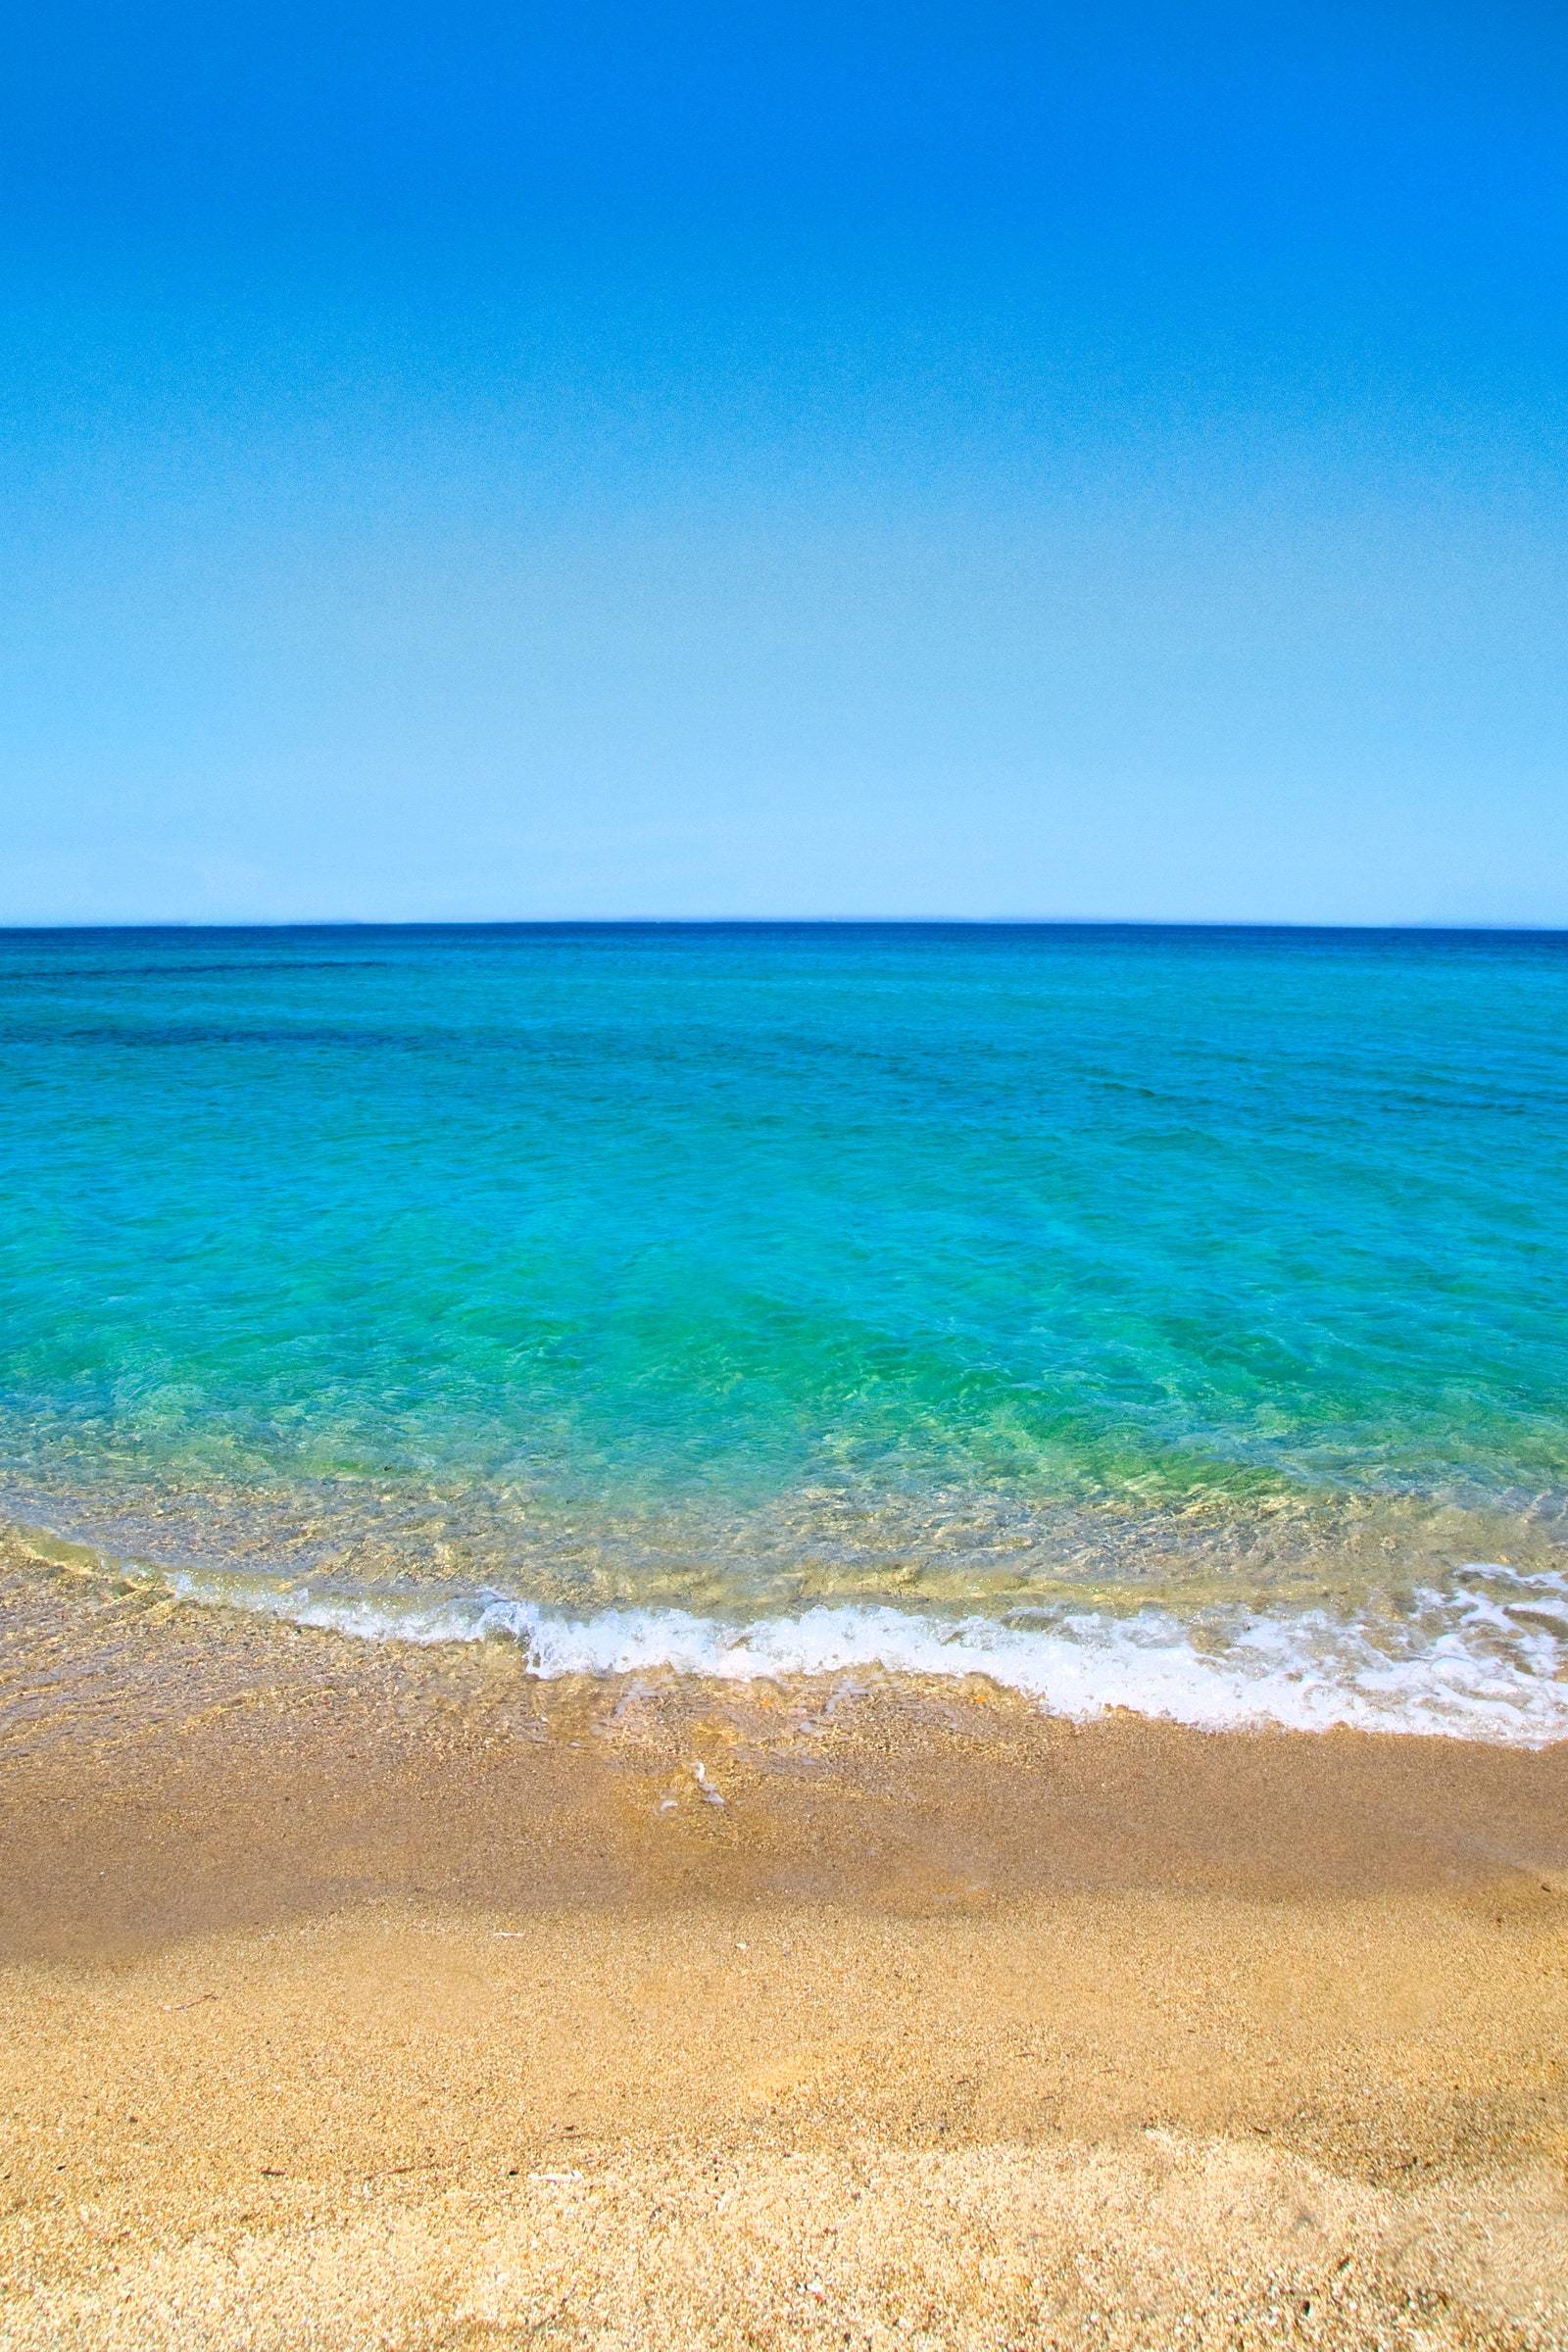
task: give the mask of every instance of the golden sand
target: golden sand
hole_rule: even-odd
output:
[[[989,1689],[843,1681],[734,1691],[673,1683],[538,1687],[509,1653],[380,1650],[102,1591],[15,1563],[0,1586],[7,1643],[0,1683],[0,2345],[122,2347],[884,2346],[1565,2346],[1568,2330],[1568,1749],[1535,1755],[1428,1740],[1200,1735],[1127,1719],[1074,1729]]]

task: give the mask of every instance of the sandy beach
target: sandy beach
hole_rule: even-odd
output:
[[[504,1647],[415,1653],[118,1593],[19,1556],[8,1566],[2,1849],[4,2205],[0,2342],[13,2346],[1344,2345],[1555,2347],[1568,2334],[1568,1754],[1365,1736],[1204,1735],[1124,1717],[1075,1728],[984,1686],[538,1684]]]

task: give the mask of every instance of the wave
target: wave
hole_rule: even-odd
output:
[[[663,1671],[732,1683],[869,1670],[925,1677],[982,1676],[1080,1722],[1118,1708],[1212,1730],[1266,1727],[1324,1732],[1336,1728],[1478,1740],[1536,1747],[1568,1737],[1568,1578],[1479,1561],[1461,1571],[1451,1590],[1421,1592],[1400,1614],[1348,1619],[1320,1609],[1278,1613],[1214,1608],[1189,1620],[1152,1606],[1123,1616],[1069,1606],[1004,1622],[974,1615],[945,1620],[882,1604],[821,1605],[737,1624],[668,1607],[608,1608],[582,1616],[492,1591],[447,1596],[266,1580],[219,1572],[169,1570],[164,1581],[181,1597],[267,1612],[301,1625],[364,1639],[432,1644],[496,1640],[514,1642],[538,1677],[608,1676]]]

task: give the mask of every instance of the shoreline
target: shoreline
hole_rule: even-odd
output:
[[[943,1688],[979,1680],[1054,1716],[1084,1722],[1121,1713],[1216,1732],[1347,1730],[1544,1749],[1568,1740],[1568,1579],[1562,1566],[1475,1557],[1451,1571],[1446,1589],[1365,1592],[1359,1610],[1328,1598],[1242,1602],[1214,1592],[1181,1612],[1169,1598],[1056,1593],[1025,1612],[912,1608],[903,1596],[797,1597],[794,1607],[731,1619],[668,1600],[567,1606],[456,1585],[400,1587],[123,1561],[38,1525],[0,1525],[0,1576],[53,1579],[91,1606],[191,1604],[217,1611],[220,1623],[249,1618],[409,1651],[506,1647],[536,1683],[677,1682],[726,1690],[859,1676]]]
[[[729,1685],[672,1673],[539,1680],[507,1643],[429,1648],[378,1643],[129,1590],[110,1596],[70,1575],[12,1563],[0,1579],[9,1641],[0,1682],[1,1958],[137,1948],[236,1926],[263,1926],[354,1901],[418,1899],[491,1908],[779,1897],[906,1910],[1084,1892],[1198,1890],[1262,1900],[1412,1893],[1568,1890],[1568,1740],[1541,1748],[1356,1731],[1209,1731],[1116,1710],[1081,1723],[987,1681],[858,1672]]]
[[[87,1603],[69,1578],[17,1568],[0,1590],[9,1635],[0,1690],[0,2111],[5,2146],[0,2346],[382,2348],[893,2346],[1393,2345],[1550,2352],[1568,2330],[1568,1743],[1542,1751],[1359,1733],[1205,1733],[1126,1715],[1074,1725],[990,1685],[858,1676],[728,1688],[665,1677],[538,1683],[505,1647],[409,1651],[134,1594]]]

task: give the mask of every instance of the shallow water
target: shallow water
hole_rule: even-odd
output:
[[[13,934],[0,939],[0,1508],[199,1592],[369,1632],[519,1638],[543,1667],[674,1663],[732,1674],[862,1662],[978,1666],[1080,1712],[1116,1699],[1200,1720],[1367,1721],[1534,1740],[1568,1733],[1568,937],[999,927],[646,927]]]

